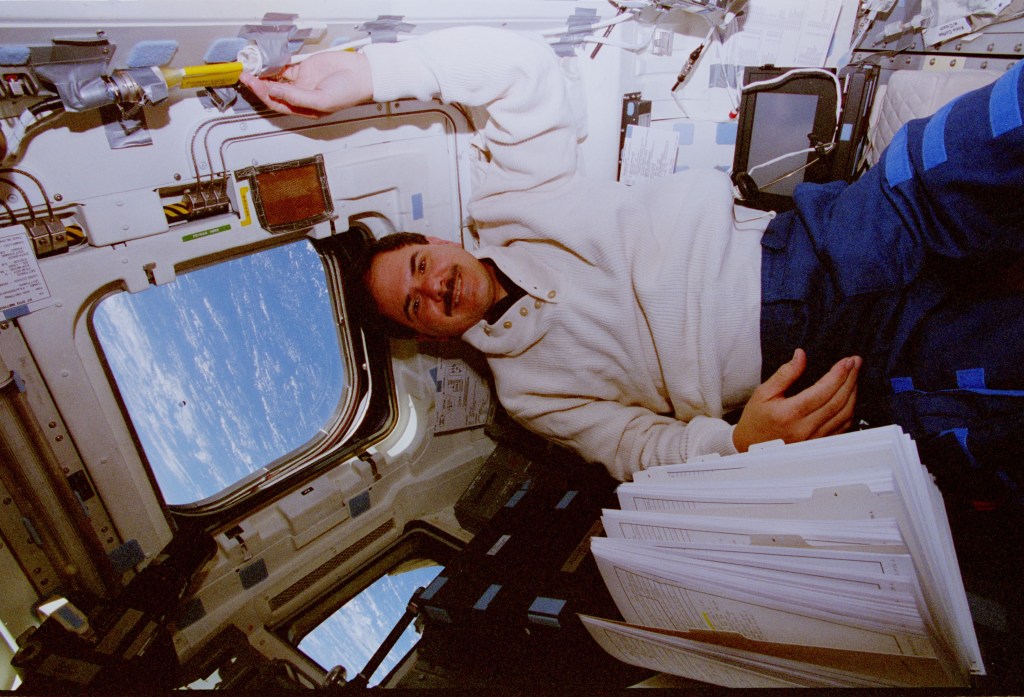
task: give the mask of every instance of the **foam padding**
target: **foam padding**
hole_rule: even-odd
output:
[[[29,62],[30,54],[30,50],[28,46],[14,45],[0,45],[0,65],[25,65]]]
[[[231,62],[236,60],[238,52],[247,45],[248,41],[240,37],[234,37],[232,38],[223,38],[215,40],[207,50],[203,60],[207,63],[212,63]]]
[[[166,65],[170,62],[178,48],[178,42],[174,40],[149,40],[137,42],[131,49],[127,61],[127,68],[157,67]]]

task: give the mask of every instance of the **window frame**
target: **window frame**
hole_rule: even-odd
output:
[[[444,569],[464,547],[464,542],[428,524],[417,521],[409,524],[400,538],[366,564],[297,613],[270,629],[307,660],[328,672],[335,666],[323,666],[299,648],[299,644],[313,631],[349,602],[365,591],[375,582],[403,564],[414,560],[431,559]],[[354,678],[365,666],[345,666],[349,679]],[[408,653],[396,663],[394,670],[399,670],[407,657]],[[390,673],[381,680],[380,685],[384,686],[390,677]],[[415,643],[409,652],[415,651]]]
[[[184,504],[167,504],[112,371],[104,356],[91,317],[88,324],[109,384],[153,488],[168,516],[179,525],[196,526],[212,531],[291,492],[336,466],[357,456],[389,433],[397,423],[397,404],[391,367],[389,339],[374,332],[364,331],[355,314],[347,311],[348,297],[343,281],[344,267],[373,236],[358,222],[348,230],[320,239],[299,235],[281,235],[273,247],[308,240],[319,257],[323,266],[346,377],[343,397],[328,424],[330,429],[325,436],[319,432],[306,443],[268,463],[214,495],[198,501]],[[199,260],[175,271],[190,271],[224,262],[224,256],[211,260]],[[267,245],[230,255],[232,259],[266,251]],[[93,304],[91,315],[103,298]]]

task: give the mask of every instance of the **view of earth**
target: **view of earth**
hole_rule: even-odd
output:
[[[402,616],[411,597],[418,587],[426,587],[442,569],[439,565],[412,570],[401,574],[384,576],[347,604],[302,640],[299,647],[316,662],[329,669],[338,664],[345,666],[350,681],[363,669],[377,648]],[[411,623],[394,648],[370,678],[369,686],[376,685],[389,672],[419,638]]]
[[[120,293],[102,300],[92,320],[112,373],[167,504],[191,503],[211,496],[308,441],[330,419],[339,403],[344,385],[344,370],[322,263],[308,241],[301,241],[180,275],[174,282],[134,294]],[[434,566],[380,579],[305,638],[300,648],[327,670],[340,663],[354,678],[400,618],[415,588],[428,585],[440,569]],[[410,627],[370,684],[380,680],[419,637]]]
[[[210,496],[308,441],[326,423],[338,405],[344,385],[344,374],[322,264],[309,242],[302,241],[181,275],[174,282],[135,294],[121,293],[104,299],[95,311],[94,324],[107,359],[165,499],[168,504],[190,503]]]

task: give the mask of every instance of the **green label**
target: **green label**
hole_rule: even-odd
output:
[[[186,242],[223,232],[231,229],[231,224],[226,224],[221,226],[200,231],[182,237],[182,241]]]

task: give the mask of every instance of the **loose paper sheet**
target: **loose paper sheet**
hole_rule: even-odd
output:
[[[480,425],[487,423],[492,413],[492,398],[489,386],[471,367],[467,362],[461,359],[439,358],[436,368],[431,371],[436,386],[435,403],[435,418],[434,429],[435,433],[442,433]]]
[[[803,0],[751,0],[742,21],[742,31],[731,35],[725,43],[725,54],[730,57],[733,64],[751,66],[770,64],[781,66],[819,67],[825,64],[842,6],[842,0],[817,0],[810,2]]]
[[[678,148],[678,134],[673,130],[661,129],[629,124],[623,149],[620,181],[630,186],[638,181],[664,176],[674,171]]]

